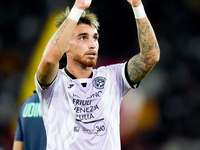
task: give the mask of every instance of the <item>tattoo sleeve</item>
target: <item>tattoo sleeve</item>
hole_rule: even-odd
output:
[[[137,83],[141,81],[150,71],[157,62],[159,57],[159,47],[153,30],[148,20],[149,19],[139,20],[141,19],[136,19],[137,26],[138,32],[138,36],[140,48],[140,53],[134,56],[129,60],[128,65],[128,73],[129,77],[132,82]]]

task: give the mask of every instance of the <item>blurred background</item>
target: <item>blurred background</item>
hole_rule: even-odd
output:
[[[122,150],[200,150],[200,44],[200,0],[169,0],[165,1],[155,0],[142,0],[149,19],[155,31],[161,50],[161,58],[159,62],[145,79],[141,83],[137,90],[132,90],[125,96],[121,106],[121,132]],[[8,150],[12,149],[13,139],[17,120],[16,119],[19,106],[27,97],[31,95],[34,89],[34,75],[39,62],[41,59],[44,48],[51,36],[55,31],[53,20],[58,12],[65,9],[68,6],[73,7],[74,0],[1,0],[0,3],[0,150]],[[100,28],[99,32],[100,36],[99,42],[100,44],[98,66],[122,62],[126,61],[139,52],[137,33],[134,16],[131,8],[129,4],[126,0],[93,0],[90,10],[96,13],[100,22]]]

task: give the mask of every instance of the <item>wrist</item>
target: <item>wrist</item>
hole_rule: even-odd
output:
[[[76,21],[77,23],[80,18],[84,10],[78,8],[74,5],[71,10],[68,16],[68,18],[69,18]]]
[[[146,17],[146,15],[143,4],[141,3],[139,3],[141,4],[136,7],[132,7],[132,8],[134,12],[135,18],[138,19]]]

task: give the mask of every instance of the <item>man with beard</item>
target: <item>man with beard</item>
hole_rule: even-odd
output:
[[[159,60],[160,52],[158,44],[153,30],[146,16],[141,0],[127,0],[133,9],[135,15],[138,32],[140,49],[140,53],[134,56],[128,62],[106,66],[102,66],[97,69],[93,69],[97,61],[99,45],[98,40],[99,36],[98,31],[99,24],[95,15],[86,10],[91,4],[91,0],[76,0],[74,5],[71,10],[67,9],[58,16],[56,21],[58,29],[52,37],[46,47],[35,77],[36,88],[41,102],[41,110],[45,126],[47,137],[47,149],[53,149],[84,150],[88,149],[97,150],[121,150],[119,125],[120,121],[119,113],[121,101],[124,95],[132,88],[137,88],[142,79],[146,76]],[[67,55],[67,66],[63,69],[59,71],[59,60],[65,52]]]

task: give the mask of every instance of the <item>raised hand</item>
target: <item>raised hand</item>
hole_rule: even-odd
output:
[[[92,1],[93,0],[76,0],[75,2],[75,6],[80,9],[84,10],[90,6]]]
[[[141,0],[127,0],[131,5],[132,7],[136,7],[140,5],[141,4]]]

